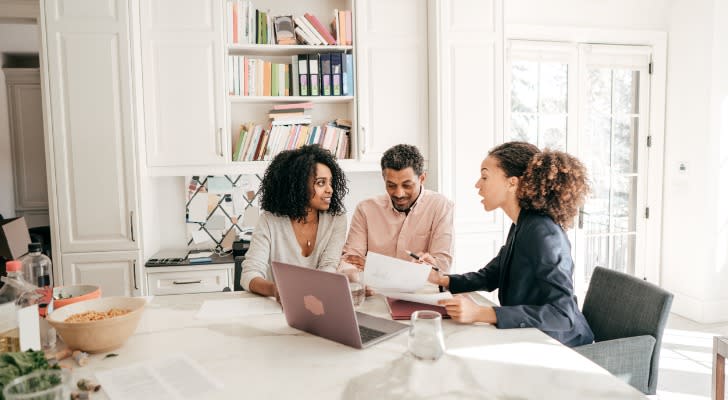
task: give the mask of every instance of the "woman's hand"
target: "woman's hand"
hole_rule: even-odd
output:
[[[462,323],[484,322],[494,324],[497,322],[496,314],[492,307],[488,306],[479,306],[467,296],[460,295],[456,295],[451,299],[440,300],[437,304],[444,306],[448,314],[454,321]]]

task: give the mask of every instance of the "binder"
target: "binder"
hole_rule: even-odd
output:
[[[298,57],[294,54],[291,58],[290,78],[291,80],[291,96],[300,96],[299,76]]]
[[[321,80],[321,95],[326,96],[332,96],[332,79],[331,56],[330,52],[325,54],[320,54]]]
[[[353,70],[353,56],[350,54],[343,54],[342,77],[342,95],[349,96],[353,95],[353,76],[352,78]]]
[[[308,54],[309,63],[309,67],[308,71],[309,77],[309,96],[320,96],[320,83],[319,60],[319,54]]]
[[[331,95],[336,96],[342,96],[342,53],[331,53]]]
[[[308,63],[308,58],[306,54],[301,54],[297,56],[298,70],[298,79],[299,84],[300,96],[309,96],[310,94],[309,86]]]

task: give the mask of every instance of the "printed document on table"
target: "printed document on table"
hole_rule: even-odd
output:
[[[367,255],[363,277],[364,284],[373,288],[378,291],[401,292],[413,292],[421,288],[427,283],[427,279],[431,269],[431,265],[410,262],[386,256],[369,251]]]
[[[453,297],[450,292],[426,293],[411,293],[393,292],[383,291],[378,293],[386,297],[396,299],[431,305],[439,305],[438,301],[446,299],[452,299]]]
[[[255,298],[242,298],[219,300],[208,300],[204,301],[200,309],[195,317],[197,319],[225,319],[258,315],[277,314],[282,312],[281,307],[275,300],[263,297],[257,297]]]
[[[161,399],[180,400],[205,398],[213,392],[222,389],[223,385],[187,355],[179,353],[118,368],[97,372],[96,377],[109,398],[113,399],[157,400]]]

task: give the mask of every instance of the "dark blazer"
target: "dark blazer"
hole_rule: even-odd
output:
[[[573,261],[570,254],[571,247],[564,230],[553,221],[550,217],[530,211],[522,210],[519,215],[517,223],[511,226],[506,242],[495,258],[479,271],[450,276],[449,290],[453,293],[467,292],[479,290],[492,291],[499,288],[498,295],[501,307],[494,307],[497,318],[496,327],[501,328],[519,328],[532,327],[537,328],[562,343],[570,347],[592,343],[595,337],[579,309],[573,291],[572,273],[573,269]]]

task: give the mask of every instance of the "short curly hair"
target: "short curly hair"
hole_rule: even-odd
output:
[[[424,159],[417,147],[405,144],[398,144],[385,151],[380,161],[382,172],[385,169],[392,169],[398,171],[411,167],[417,176],[421,176],[424,171]]]
[[[576,157],[564,152],[547,149],[539,151],[537,147],[531,144],[523,142],[507,142],[489,151],[489,155],[495,157],[508,177],[515,176],[520,178],[517,196],[521,209],[530,210],[547,215],[565,230],[571,228],[580,208],[584,203],[590,190],[586,168]]]
[[[330,206],[327,212],[334,215],[340,215],[346,212],[343,200],[345,196],[349,191],[345,174],[336,161],[331,152],[316,145],[306,145],[298,149],[283,151],[276,155],[266,170],[260,187],[260,202],[263,209],[279,216],[284,216],[301,221],[305,219],[313,191],[310,181],[316,171],[316,164],[320,163],[327,166],[331,170],[332,176],[331,186],[333,191]]]

